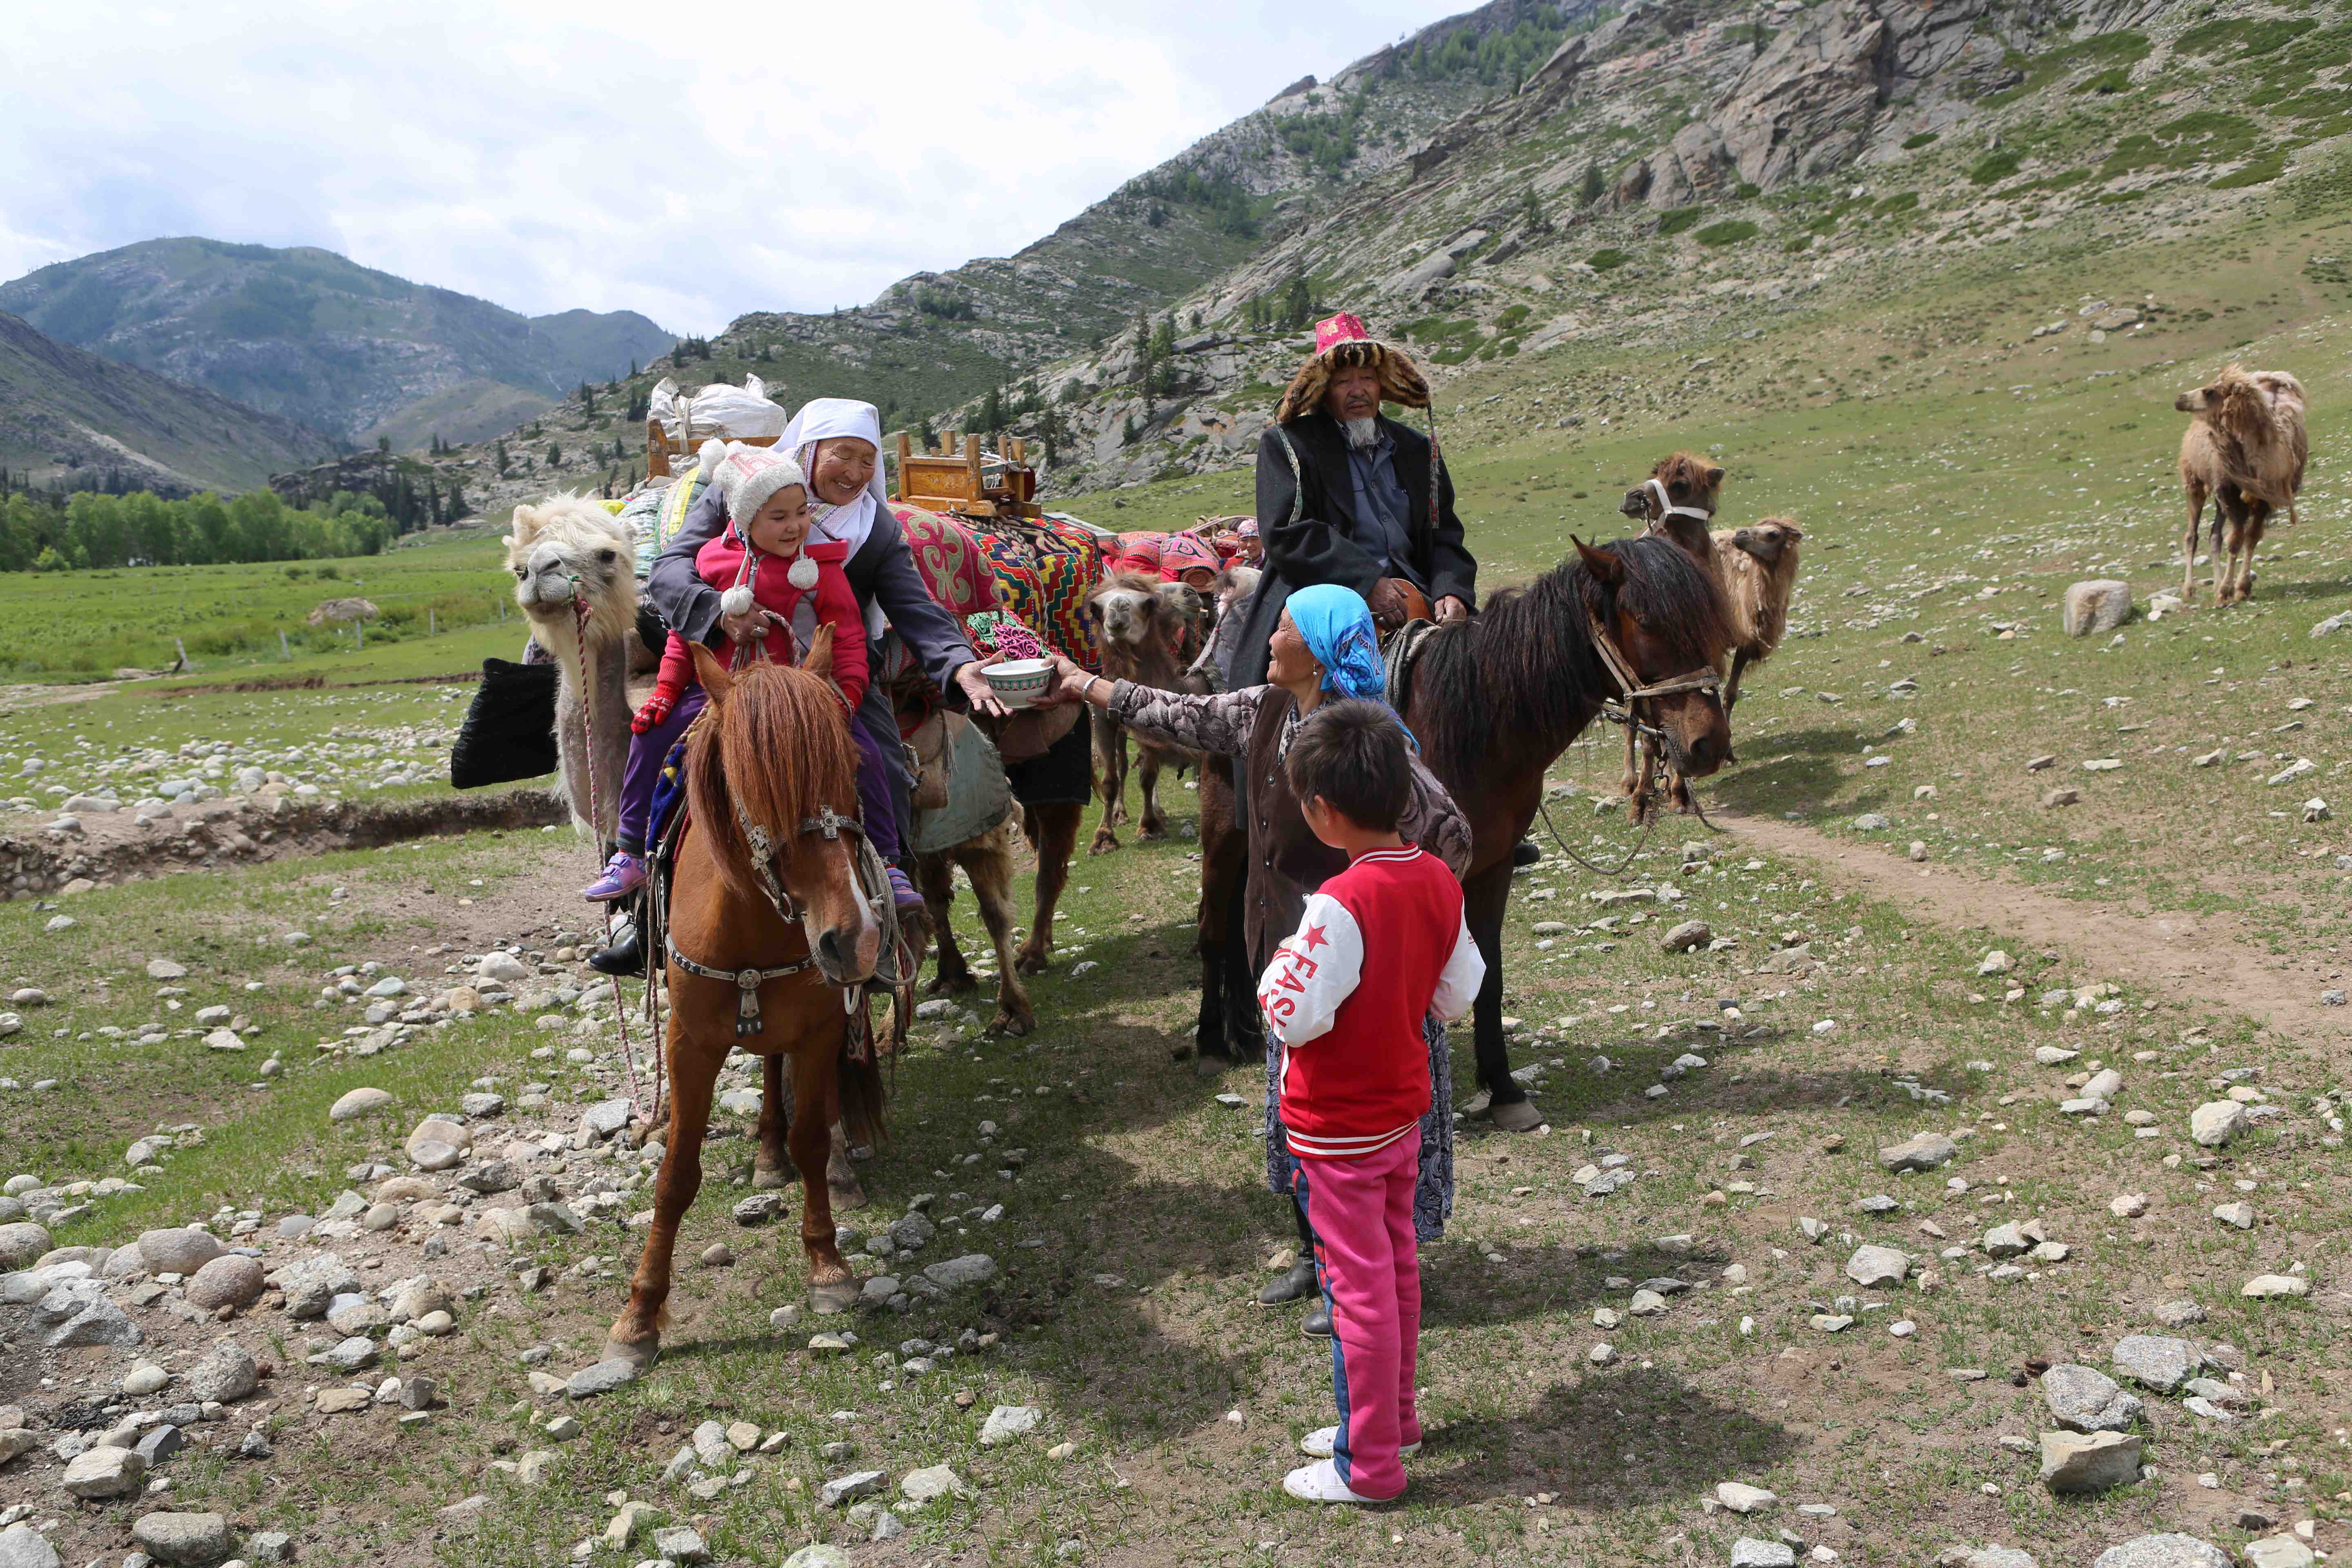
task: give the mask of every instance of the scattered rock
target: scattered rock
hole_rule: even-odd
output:
[[[24,1269],[52,1248],[50,1234],[42,1225],[20,1221],[0,1225],[0,1270]]]
[[[2129,584],[2118,580],[2090,580],[2073,584],[2065,592],[2063,608],[2063,625],[2065,635],[2074,638],[2116,629],[2128,620],[2133,605]]]
[[[2246,1108],[2238,1101],[2226,1100],[2202,1103],[2191,1113],[2189,1125],[2192,1141],[2204,1147],[2220,1147],[2225,1145],[2247,1125]]]
[[[140,1255],[150,1272],[192,1275],[222,1253],[221,1243],[208,1232],[191,1228],[178,1227],[144,1231],[137,1241]]]
[[[28,1524],[18,1522],[0,1531],[0,1568],[62,1568],[61,1560],[47,1540]]]
[[[87,1500],[103,1499],[131,1494],[142,1490],[147,1468],[145,1460],[134,1449],[100,1446],[84,1451],[68,1463],[58,1485],[69,1495]]]
[[[339,1122],[356,1120],[391,1107],[394,1098],[387,1091],[375,1088],[362,1087],[349,1090],[335,1101],[329,1113],[331,1121]]]
[[[2051,1366],[2041,1377],[2042,1395],[2053,1417],[2064,1428],[2079,1433],[2126,1431],[2143,1408],[2143,1402],[2098,1370],[2073,1363]]]
[[[970,1254],[928,1266],[923,1271],[924,1277],[940,1289],[950,1290],[985,1283],[998,1277],[999,1268],[994,1259],[986,1254]]]
[[[2041,1435],[2041,1479],[2053,1494],[2101,1492],[2137,1480],[2141,1462],[2141,1439],[2136,1435],[2102,1431],[2092,1433],[2047,1432]]]
[[[1769,1509],[1780,1501],[1778,1495],[1765,1489],[1732,1481],[1717,1483],[1715,1491],[1717,1500],[1726,1508],[1736,1513],[1748,1514]]]
[[[2142,1535],[2102,1552],[2093,1563],[2093,1568],[2231,1568],[2229,1555],[2221,1549],[2198,1538],[2179,1532]]]
[[[1036,1407],[1023,1405],[996,1405],[985,1420],[979,1440],[982,1447],[998,1446],[1014,1441],[1021,1436],[1034,1430],[1043,1419],[1043,1412]]]
[[[235,1340],[226,1339],[216,1342],[205,1357],[182,1374],[182,1385],[189,1397],[201,1403],[231,1404],[250,1394],[258,1384],[258,1367],[253,1357]]]
[[[228,1253],[204,1264],[185,1284],[185,1297],[191,1304],[210,1311],[223,1307],[242,1308],[257,1300],[264,1289],[264,1269],[257,1259]]]
[[[871,1494],[880,1489],[886,1479],[885,1473],[879,1470],[863,1470],[850,1473],[824,1483],[819,1489],[818,1501],[823,1507],[836,1508],[855,1499]]]
[[[1733,1544],[1730,1561],[1731,1568],[1793,1568],[1796,1559],[1793,1547],[1780,1541],[1766,1541],[1749,1537],[1739,1537]]]
[[[134,1541],[152,1557],[165,1563],[191,1565],[211,1564],[227,1555],[229,1548],[229,1527],[224,1515],[213,1512],[190,1513],[161,1512],[144,1515],[133,1522],[131,1531]]]
[[[2292,1534],[2283,1533],[2249,1542],[2243,1549],[2247,1568],[2309,1568],[2318,1560],[2311,1548]]]
[[[901,1496],[910,1504],[924,1505],[943,1496],[970,1497],[972,1491],[949,1464],[942,1464],[910,1471],[902,1479],[899,1488]]]
[[[2251,1230],[2254,1226],[2256,1216],[2252,1205],[2243,1202],[2235,1202],[2217,1206],[2212,1212],[2212,1217],[2218,1221],[2242,1230]]]
[[[1952,1140],[1940,1134],[1923,1133],[1895,1145],[1879,1150],[1877,1157],[1882,1167],[1892,1172],[1925,1172],[1937,1168],[1957,1157],[1958,1146]]]
[[[1874,1245],[1865,1245],[1857,1248],[1844,1267],[1845,1275],[1865,1289],[1900,1286],[1909,1272],[1911,1260],[1907,1255],[1896,1249]]]
[[[638,1372],[635,1364],[626,1360],[609,1360],[597,1363],[572,1374],[566,1386],[568,1396],[575,1400],[586,1399],[612,1392],[634,1381]]]
[[[1714,933],[1706,921],[1688,921],[1676,925],[1667,931],[1662,940],[1661,947],[1666,952],[1681,952],[1706,946],[1714,941]]]
[[[2300,1297],[2308,1294],[2309,1281],[2302,1276],[2265,1274],[2252,1279],[2242,1289],[2242,1297],[2252,1299],[2284,1297]]]

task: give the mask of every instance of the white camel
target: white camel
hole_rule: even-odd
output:
[[[615,837],[619,792],[630,734],[628,644],[635,639],[636,604],[633,536],[629,527],[592,499],[567,492],[514,509],[507,562],[517,581],[516,601],[532,626],[534,638],[558,666],[559,684],[555,730],[564,790],[576,826],[608,846]],[[577,605],[587,610],[583,629]]]

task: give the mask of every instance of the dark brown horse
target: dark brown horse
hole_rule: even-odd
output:
[[[1501,1030],[1501,931],[1514,851],[1536,816],[1546,770],[1610,700],[1623,695],[1594,639],[1601,627],[1637,680],[1647,686],[1712,669],[1732,637],[1716,581],[1666,540],[1644,537],[1588,548],[1526,587],[1499,593],[1472,619],[1429,633],[1412,669],[1402,711],[1427,763],[1474,826],[1473,861],[1465,880],[1465,917],[1488,968],[1474,1013],[1479,1079],[1498,1113],[1527,1098],[1511,1078]],[[1203,1057],[1240,1057],[1262,1051],[1249,955],[1241,952],[1239,898],[1248,869],[1243,826],[1232,820],[1232,785],[1212,761],[1201,781],[1202,994],[1194,1043]],[[1642,700],[1640,719],[1664,732],[1670,753],[1695,777],[1713,772],[1728,753],[1729,728],[1719,700],[1703,689]]]
[[[732,677],[697,644],[693,655],[710,701],[688,746],[689,821],[677,852],[668,921],[670,1012],[666,1053],[671,1085],[667,1143],[656,1189],[655,1217],[625,1309],[610,1331],[604,1358],[648,1365],[659,1350],[677,1226],[701,1184],[700,1156],[720,1066],[738,1048],[770,1058],[766,1114],[781,1121],[782,1060],[790,1058],[794,1117],[787,1142],[804,1190],[801,1237],[810,1265],[812,1302],[821,1310],[845,1310],[860,1288],[837,1250],[826,1173],[836,1104],[852,1135],[878,1136],[882,1090],[874,1061],[852,1057],[843,990],[874,975],[883,931],[856,875],[855,749],[841,702],[816,668],[829,668],[830,638],[821,630],[805,669],[760,662]]]
[[[1538,807],[1547,769],[1622,689],[1605,662],[1595,634],[1605,635],[1633,676],[1645,686],[1714,669],[1732,637],[1716,579],[1665,539],[1646,536],[1590,547],[1523,588],[1498,592],[1473,619],[1430,633],[1413,667],[1402,711],[1430,766],[1474,826],[1474,858],[1464,880],[1465,920],[1486,963],[1486,977],[1474,1008],[1477,1077],[1497,1114],[1527,1097],[1511,1079],[1502,1029],[1502,927],[1515,847],[1528,834]],[[1689,777],[1712,773],[1729,754],[1729,723],[1717,695],[1701,687],[1633,703],[1637,718],[1659,731],[1674,765]]]

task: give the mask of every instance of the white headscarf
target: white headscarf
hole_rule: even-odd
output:
[[[874,449],[875,468],[867,488],[852,500],[836,507],[822,503],[811,536],[820,540],[848,543],[852,555],[865,543],[887,497],[883,479],[882,437],[877,411],[870,403],[841,398],[815,398],[802,406],[791,421],[778,445],[794,453],[803,469],[814,475],[814,446],[825,438],[854,437],[867,442]]]
[[[817,540],[846,543],[852,557],[864,546],[887,499],[883,478],[882,442],[878,412],[870,403],[841,398],[815,398],[803,405],[791,421],[777,446],[794,454],[803,468],[813,475],[816,443],[836,437],[854,437],[866,441],[874,447],[875,466],[868,486],[852,500],[836,507],[820,501],[810,536]],[[878,605],[869,601],[865,605],[868,638],[880,638],[887,623]]]

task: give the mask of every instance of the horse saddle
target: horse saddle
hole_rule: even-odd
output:
[[[1375,626],[1384,636],[1415,621],[1429,621],[1433,619],[1433,609],[1425,594],[1409,579],[1397,577],[1384,580],[1402,602],[1404,612],[1402,619],[1375,615]]]
[[[1413,668],[1427,637],[1438,628],[1430,619],[1416,616],[1382,637],[1381,650],[1385,672],[1385,696],[1390,707],[1401,715],[1407,706]]]

